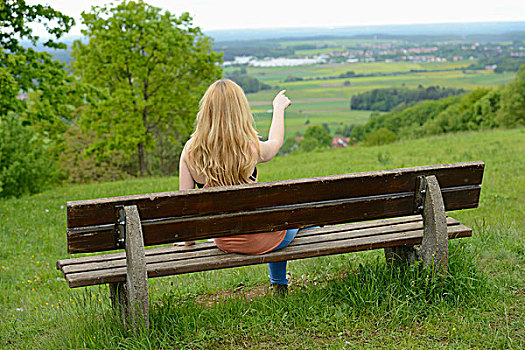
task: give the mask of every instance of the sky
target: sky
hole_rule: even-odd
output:
[[[217,0],[213,1],[197,0],[146,0],[148,4],[168,10],[177,15],[183,12],[189,12],[193,18],[193,24],[205,31],[227,29],[317,27],[338,27],[372,25],[433,23],[525,21],[525,1],[521,0],[412,0],[291,0],[264,0],[260,1],[242,0]],[[75,18],[77,25],[69,35],[80,35],[81,12],[90,10],[91,6],[107,4],[110,0],[27,0],[31,4],[38,3],[51,5],[55,9]]]

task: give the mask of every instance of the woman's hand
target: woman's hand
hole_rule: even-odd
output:
[[[195,241],[187,241],[183,242],[178,242],[174,243],[174,246],[187,246],[194,245],[195,243]]]
[[[273,101],[273,106],[274,110],[282,110],[284,111],[291,103],[290,99],[285,95],[286,90],[281,90],[276,96]]]

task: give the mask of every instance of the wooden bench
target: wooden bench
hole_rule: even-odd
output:
[[[84,253],[99,252],[124,248],[126,252],[121,252],[60,260],[57,265],[71,288],[109,283],[113,306],[121,308],[125,322],[133,327],[148,327],[148,278],[343,253],[384,248],[388,261],[398,260],[410,263],[419,258],[426,264],[435,264],[446,273],[448,254],[448,239],[471,236],[472,230],[446,215],[444,211],[478,207],[484,165],[483,161],[418,167],[224,187],[67,202],[67,244],[69,253]],[[325,224],[322,228],[300,231],[290,246],[275,252],[254,256],[222,253],[213,243],[201,243],[188,247],[167,246],[143,249],[148,246],[184,241],[312,226]]]

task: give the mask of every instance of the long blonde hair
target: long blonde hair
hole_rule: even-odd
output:
[[[260,155],[260,151],[257,133],[253,126],[253,118],[248,101],[241,87],[232,81],[224,79],[216,81],[207,90],[200,102],[194,131],[189,141],[187,150],[190,168],[198,175],[204,176],[206,183],[209,187],[241,184],[253,182],[249,179]]]

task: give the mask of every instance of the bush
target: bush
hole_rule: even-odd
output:
[[[320,125],[314,125],[307,128],[304,137],[299,146],[299,151],[309,152],[317,149],[330,147],[332,140],[332,138],[329,133],[326,124],[324,127]]]
[[[58,179],[58,174],[54,162],[48,153],[44,140],[36,134],[30,126],[24,126],[12,115],[8,117],[0,119],[0,198],[13,196],[18,197],[25,194],[33,194],[41,191]]]
[[[288,154],[294,151],[298,146],[295,140],[295,137],[287,137],[283,145],[280,150],[280,154]]]
[[[314,125],[309,127],[308,127],[305,133],[305,139],[310,139],[310,138],[314,139],[318,141],[320,146],[330,146],[331,144],[332,139],[328,131],[325,127],[318,125]]]
[[[64,148],[58,157],[58,165],[65,175],[67,183],[85,183],[97,181],[114,181],[131,177],[124,169],[129,168],[131,163],[126,164],[121,160],[125,157],[118,151],[108,155],[103,155],[95,148],[90,148],[90,145],[94,143],[95,138],[92,133],[83,133],[77,126],[73,125],[62,135]]]
[[[305,137],[301,142],[299,148],[302,151],[306,152],[310,152],[318,148],[321,148],[320,142],[316,139],[312,138],[307,138]]]
[[[381,128],[379,129],[374,131],[369,134],[367,134],[365,140],[365,144],[368,146],[381,145],[391,143],[396,141],[397,139],[397,134],[385,128]]]

